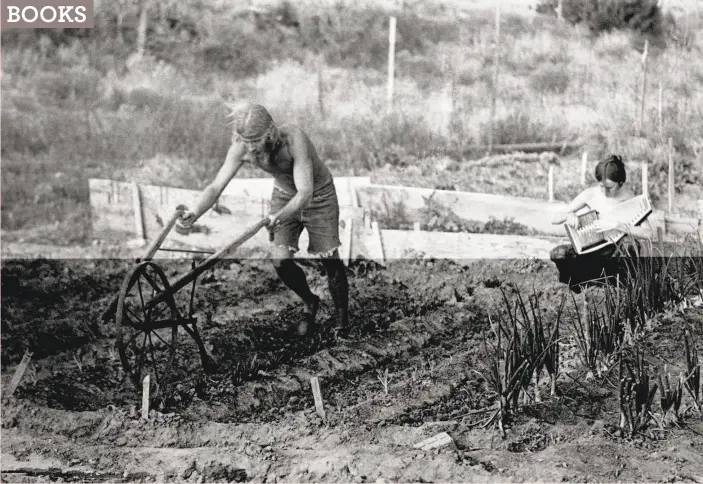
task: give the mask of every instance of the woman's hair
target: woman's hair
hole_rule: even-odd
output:
[[[619,155],[612,154],[598,163],[595,169],[595,177],[598,182],[602,182],[603,180],[608,179],[620,184],[624,184],[626,180],[626,172],[624,163]]]
[[[230,112],[228,116],[232,119],[233,133],[232,137],[233,141],[255,142],[264,139],[266,143],[274,145],[280,141],[280,133],[269,112],[261,105],[248,102],[241,102],[237,103],[227,103]]]

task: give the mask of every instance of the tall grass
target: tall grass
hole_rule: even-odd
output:
[[[230,141],[224,115],[224,99],[251,98],[268,105],[277,121],[304,125],[324,159],[361,173],[405,157],[447,156],[457,161],[486,154],[470,146],[486,144],[490,115],[492,12],[476,11],[466,18],[421,16],[408,10],[398,13],[396,82],[393,113],[386,113],[387,12],[377,9],[284,7],[300,22],[298,27],[278,25],[275,15],[257,19],[193,2],[163,8],[196,26],[199,42],[185,41],[165,25],[155,25],[148,42],[148,55],[139,62],[127,61],[134,48],[133,24],[126,26],[119,41],[113,7],[107,8],[87,38],[59,32],[31,33],[3,32],[3,64],[2,157],[15,164],[28,186],[51,182],[54,172],[38,173],[28,165],[45,157],[63,161],[56,171],[77,171],[107,177],[159,155],[175,156],[202,167],[204,178],[212,177]],[[650,193],[656,201],[665,176],[667,138],[673,138],[678,166],[677,187],[702,181],[701,164],[703,91],[690,88],[703,78],[701,47],[695,43],[690,49],[671,47],[651,56],[645,126],[646,144],[635,134],[641,64],[633,37],[617,32],[592,39],[583,30],[540,17],[530,19],[507,15],[504,19],[494,137],[496,143],[582,140],[592,159],[613,150],[630,160],[650,163]],[[655,87],[664,86],[663,132],[659,133]],[[3,187],[11,190],[3,210],[17,210],[20,199],[3,180]],[[14,227],[43,220],[39,209],[30,218],[15,216]]]

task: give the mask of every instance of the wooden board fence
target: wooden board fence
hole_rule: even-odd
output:
[[[551,249],[565,241],[559,237],[534,237],[513,235],[455,233],[421,231],[381,230],[381,237],[384,247],[386,260],[393,260],[423,257],[460,261],[475,259],[543,259],[548,260]]]
[[[90,179],[89,183],[93,237],[101,240],[130,242],[136,239],[152,240],[180,203],[193,208],[202,192],[196,190],[123,182],[101,179]],[[225,245],[242,230],[268,214],[270,207],[270,196],[273,186],[273,179],[236,179],[224,190],[217,204],[197,221],[189,235],[182,235],[173,230],[161,246],[167,249],[216,250]],[[356,187],[369,183],[368,177],[349,178],[339,177],[335,181],[340,208],[340,238],[342,242],[340,253],[351,254],[353,219],[362,217],[361,209],[356,206]],[[263,229],[246,243],[248,249],[260,249],[259,254],[265,254],[269,246],[268,234]],[[307,257],[308,234],[304,231],[299,242],[300,252],[298,256]]]
[[[565,202],[549,202],[545,200],[480,193],[405,187],[388,185],[376,185],[360,186],[357,191],[360,205],[374,214],[376,219],[382,220],[386,218],[403,217],[408,223],[419,222],[424,226],[437,210],[447,215],[452,214],[467,221],[488,222],[494,219],[500,221],[511,220],[545,235],[565,236],[563,227],[551,224],[551,216],[555,211],[566,208]]]
[[[371,184],[368,177],[340,177],[335,180],[340,207],[340,254],[345,261],[363,258],[382,261],[406,258],[408,253],[422,253],[429,257],[457,259],[486,258],[546,258],[554,245],[567,242],[562,225],[551,225],[552,213],[567,206],[562,202],[490,194]],[[201,191],[106,180],[90,179],[90,194],[94,238],[114,241],[125,244],[136,239],[152,240],[178,204],[193,206]],[[201,217],[190,234],[185,236],[172,232],[163,244],[166,249],[218,250],[244,229],[268,213],[273,179],[235,179],[224,191],[217,205]],[[510,235],[453,233],[417,230],[429,222],[432,217],[484,223],[492,220],[512,221],[535,231],[540,235],[533,237]],[[701,219],[676,217],[657,209],[649,219],[656,228],[661,228],[668,241],[679,240],[689,233],[703,233]],[[268,234],[262,230],[233,257],[267,258],[269,247]],[[398,222],[399,217],[415,231],[389,230],[383,226],[384,220]],[[298,257],[307,257],[308,234],[303,230]]]

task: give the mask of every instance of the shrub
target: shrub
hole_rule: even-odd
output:
[[[530,77],[530,86],[536,91],[545,94],[563,94],[569,86],[570,78],[567,66],[550,63],[542,65],[534,71]]]
[[[511,144],[537,142],[548,142],[563,139],[566,134],[560,126],[556,125],[547,125],[540,119],[536,119],[527,106],[510,112],[505,116],[496,118],[494,126],[494,144]],[[488,145],[488,122],[481,127],[481,144]]]
[[[563,18],[572,24],[586,24],[592,32],[597,33],[623,29],[630,30],[656,37],[663,36],[663,16],[656,0],[562,0]],[[537,6],[536,10],[540,13],[555,14],[559,0],[542,0]]]

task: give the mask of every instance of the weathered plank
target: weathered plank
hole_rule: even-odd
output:
[[[233,196],[237,198],[252,199],[270,199],[274,184],[273,178],[233,178],[222,193],[226,196]],[[355,194],[354,192],[357,187],[370,184],[370,177],[335,177],[334,182],[340,207],[345,206],[358,206],[354,199]]]
[[[135,193],[133,184],[121,183],[110,180],[96,179],[89,179],[89,185],[91,212],[91,225],[94,237],[100,238],[121,240],[136,236],[135,231],[136,224],[134,206]]]
[[[160,232],[179,204],[193,207],[201,195],[201,191],[152,185],[137,185],[132,183],[92,179],[89,181],[93,231],[93,237],[98,239],[124,241],[141,236],[135,228],[139,222],[135,216],[135,198],[140,194],[141,206],[141,223],[144,229],[144,238],[151,240]],[[215,207],[209,210],[198,220],[190,234],[182,235],[173,230],[161,246],[168,249],[217,250],[235,236],[238,228],[250,226],[268,213],[270,206],[269,200],[273,186],[273,179],[240,179],[224,191]],[[344,221],[358,216],[355,197],[356,186],[362,186],[369,181],[367,177],[349,178],[340,177],[335,180],[340,207],[340,237],[343,242],[352,240],[351,226]],[[261,231],[247,243],[247,247],[259,248],[266,253],[270,245],[266,231]],[[303,231],[299,244],[301,250],[298,257],[308,257],[307,250],[309,239],[307,231]],[[350,252],[344,245],[339,252]],[[161,252],[156,258],[163,257]],[[136,193],[135,186],[140,193]]]
[[[534,237],[511,235],[456,233],[421,231],[381,230],[386,260],[394,260],[421,257],[456,260],[485,259],[513,259],[524,258],[549,259],[549,254],[552,248],[561,243],[567,243],[566,239],[557,237]]]
[[[671,237],[684,236],[698,232],[703,237],[703,219],[699,219],[691,217],[679,217],[666,215],[664,218],[665,222],[665,234]]]
[[[566,237],[563,226],[550,224],[552,212],[565,208],[565,203],[521,197],[380,185],[369,185],[367,176],[335,179],[340,206],[340,253],[346,259],[366,258],[379,261],[406,257],[403,252],[409,249],[423,251],[427,248],[433,257],[460,258],[486,257],[491,258],[545,256],[548,252],[545,240],[553,245],[554,239],[542,237],[528,237],[430,232],[414,232],[408,238],[408,232],[380,230],[366,214],[396,211],[415,225],[428,222],[427,218],[439,212],[478,222],[509,219],[550,236]],[[117,241],[122,244],[140,235],[135,227],[140,225],[135,212],[135,198],[140,195],[142,220],[145,239],[154,240],[179,203],[192,207],[200,195],[200,191],[140,184],[135,192],[135,184],[91,179],[90,190],[94,238]],[[251,225],[268,213],[270,192],[273,188],[273,179],[239,179],[224,192],[215,208],[204,214],[188,236],[172,232],[163,244],[163,248],[213,251],[225,246],[240,228]],[[685,234],[702,230],[700,219],[680,219],[656,209],[650,218],[652,225],[666,229],[666,240],[674,240]],[[247,242],[244,252],[251,250],[252,257],[267,257],[270,245],[266,231],[262,231]],[[298,257],[307,257],[308,235],[304,230],[300,238]],[[160,251],[156,258],[169,256]]]
[[[478,222],[489,222],[492,218],[501,221],[509,219],[547,235],[564,235],[563,226],[551,224],[551,216],[557,210],[564,209],[567,205],[562,202],[550,202],[546,200],[479,193],[384,185],[370,185],[357,188],[360,205],[376,214],[377,219],[382,213],[392,218],[394,213],[400,213],[411,222],[427,223],[434,208],[443,212],[452,213],[463,219]]]
[[[382,233],[377,222],[373,221],[368,225],[364,224],[362,220],[356,220],[354,223],[354,230],[351,251],[351,259],[354,260],[362,258],[375,261],[382,264],[386,261]]]

